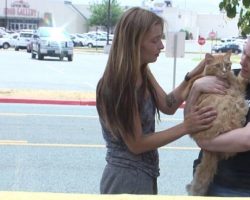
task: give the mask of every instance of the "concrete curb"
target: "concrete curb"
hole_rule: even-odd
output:
[[[60,100],[36,99],[26,99],[8,98],[0,98],[0,103],[16,103],[33,104],[49,104],[66,105],[74,105],[91,106],[95,106],[96,104],[96,103],[95,99],[76,100]]]
[[[212,197],[190,196],[178,196],[158,195],[131,195],[127,194],[109,195],[87,194],[57,193],[53,193],[31,192],[20,192],[10,191],[6,192],[1,190],[0,195],[0,199],[5,200],[223,200],[227,199],[229,198],[217,197]],[[233,200],[241,200],[246,199],[243,197],[234,197]]]

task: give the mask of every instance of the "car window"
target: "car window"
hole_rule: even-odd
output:
[[[51,37],[63,39],[68,39],[70,38],[69,34],[68,34],[64,31],[60,29],[52,28],[44,28],[46,29],[41,29],[39,33],[40,35],[40,37]]]
[[[22,33],[21,32],[20,37],[24,37],[28,38],[32,37],[32,34],[28,33]]]

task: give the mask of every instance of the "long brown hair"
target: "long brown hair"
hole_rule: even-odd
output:
[[[154,102],[156,102],[156,94],[150,79],[150,74],[151,74],[147,65],[142,66],[140,53],[142,40],[145,35],[154,24],[161,24],[163,28],[163,19],[150,11],[137,7],[129,9],[125,12],[117,24],[116,27],[108,60],[104,73],[97,86],[96,97],[97,98],[96,103],[99,116],[114,136],[117,136],[127,134],[134,136],[135,128],[135,112],[140,109],[140,104],[137,95],[136,82],[141,72],[143,79],[144,80],[140,89],[144,94],[147,88],[153,97]],[[157,111],[159,112],[157,105],[156,104]]]

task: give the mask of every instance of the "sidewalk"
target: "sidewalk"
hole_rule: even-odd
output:
[[[48,90],[34,90],[30,89],[25,90],[9,89],[0,89],[0,103],[18,103],[39,104],[47,104],[68,105],[93,106],[96,106],[96,96],[94,92],[88,92],[70,91]],[[184,108],[185,104],[185,101],[180,107],[180,108]]]
[[[0,199],[5,200],[224,200],[229,198],[217,197],[212,197],[190,196],[176,196],[156,195],[130,195],[126,194],[116,195],[104,195],[84,194],[80,194],[58,193],[43,193],[23,192],[0,192]],[[244,198],[239,197],[234,197],[233,200],[242,200],[246,198],[242,197]]]
[[[0,103],[18,103],[41,104],[49,104],[72,105],[85,105],[94,106],[96,105],[95,96],[95,91],[76,91],[54,90],[20,89],[16,89],[0,88]],[[189,54],[195,54],[209,52],[211,46],[211,42],[209,41],[204,45],[202,47],[198,45],[197,41],[186,41],[185,46],[185,52]],[[102,49],[77,48],[74,50],[79,53],[87,52],[88,53],[104,53]],[[165,46],[165,41],[163,41],[163,42]]]
[[[96,105],[95,96],[95,92],[89,92],[71,91],[49,90],[40,90],[28,89],[24,90],[20,89],[1,89],[0,92],[0,103],[19,103],[40,104],[49,104],[70,105],[85,105],[94,106]]]

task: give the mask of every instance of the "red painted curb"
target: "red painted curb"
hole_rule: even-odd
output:
[[[0,98],[0,103],[19,103],[36,104],[50,104],[67,105],[85,105],[94,106],[96,105],[96,101],[94,99],[84,100],[51,100],[47,100],[29,99],[23,99],[5,98]]]
[[[50,100],[28,99],[24,99],[6,98],[0,98],[0,103],[15,103],[38,104],[49,104],[66,105],[74,105],[91,106],[96,106],[96,102],[95,99],[77,100]],[[185,106],[185,102],[179,107],[180,108],[184,108]]]
[[[179,108],[184,108],[185,106],[185,102],[183,102]]]

